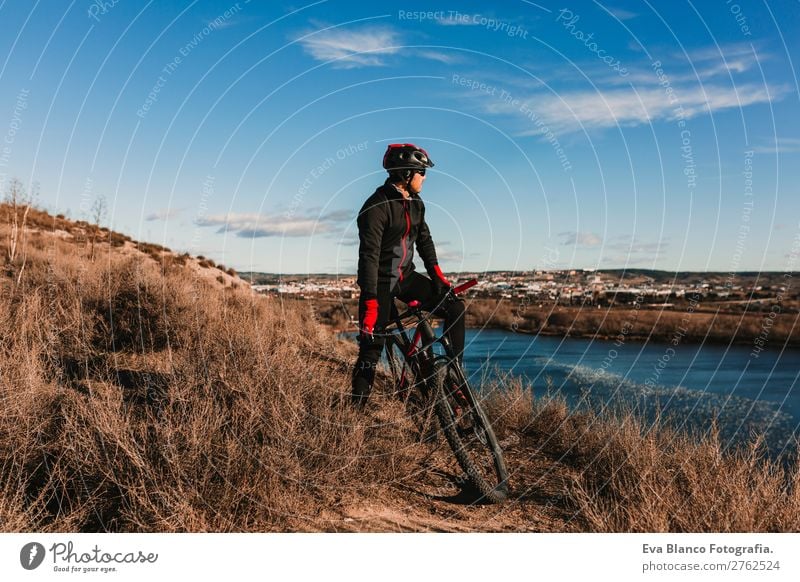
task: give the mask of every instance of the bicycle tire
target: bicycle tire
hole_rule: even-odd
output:
[[[503,457],[501,448],[490,423],[468,383],[465,379],[458,380],[456,372],[451,372],[452,362],[446,365],[440,361],[435,364],[434,376],[436,400],[435,409],[443,432],[460,466],[465,472],[470,483],[485,499],[493,503],[501,503],[508,498],[508,474]],[[448,382],[452,382],[455,375],[461,395],[457,404],[455,394],[448,386]],[[467,414],[458,414],[455,408],[461,405],[467,407]],[[465,429],[462,423],[466,420],[474,425]]]
[[[417,432],[420,442],[434,443],[438,438],[438,431],[434,419],[435,415],[433,398],[435,393],[431,391],[431,384],[430,379],[425,377],[425,373],[419,369],[418,365],[413,366],[406,358],[403,352],[403,346],[395,341],[387,342],[387,358],[389,362],[392,394],[405,404],[406,412]]]

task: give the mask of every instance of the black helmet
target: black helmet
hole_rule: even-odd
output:
[[[383,159],[383,167],[390,172],[397,170],[411,170],[431,168],[435,165],[424,149],[420,148],[413,144],[390,144],[387,149]]]

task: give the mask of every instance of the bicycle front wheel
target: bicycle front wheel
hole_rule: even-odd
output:
[[[503,502],[508,497],[508,473],[505,465],[501,448],[489,421],[478,400],[455,361],[451,360],[446,363],[438,362],[435,370],[436,392],[436,412],[445,436],[453,451],[460,466],[464,470],[469,481],[485,500],[495,503]]]

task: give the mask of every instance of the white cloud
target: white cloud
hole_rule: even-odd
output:
[[[610,244],[605,248],[618,251],[623,251],[629,253],[638,253],[659,254],[663,252],[668,243],[669,242],[661,242],[643,243],[635,239],[634,240],[625,242],[619,242]]]
[[[176,217],[182,212],[182,209],[176,208],[162,208],[164,209],[159,209],[154,212],[147,214],[145,218],[146,221],[150,221],[165,220]]]
[[[700,81],[719,75],[729,76],[734,73],[742,73],[754,68],[760,63],[771,58],[771,54],[763,50],[759,52],[754,46],[748,43],[732,43],[710,47],[706,47],[688,52],[688,60],[694,67],[694,71],[689,71],[679,80],[693,80],[699,77]],[[675,55],[682,59],[685,55]]]
[[[442,249],[437,248],[437,257],[440,263],[448,263],[452,265],[454,263],[461,263],[464,259],[464,255],[463,251],[454,250]]]
[[[473,18],[473,15],[458,14],[451,13],[447,17],[441,18],[435,18],[435,23],[446,26],[478,26],[480,22]],[[479,17],[480,19],[480,15],[474,15]]]
[[[605,254],[601,259],[608,264],[635,266],[636,265],[648,264],[652,265],[662,258],[669,244],[668,236],[656,242],[644,242],[636,237],[632,238],[628,235],[621,235],[614,238],[615,242],[604,246],[603,250]]]
[[[638,14],[621,8],[605,7],[611,14],[620,20],[624,21],[626,20],[630,20],[639,16]]]
[[[565,231],[558,234],[558,236],[563,237],[562,245],[575,245],[587,247],[594,247],[602,244],[602,238],[594,233],[584,232]]]
[[[219,226],[219,232],[235,233],[238,237],[251,238],[270,237],[274,236],[285,237],[302,237],[329,233],[339,231],[343,222],[349,222],[352,218],[352,212],[341,210],[317,216],[306,214],[302,216],[295,216],[290,213],[275,214],[270,216],[254,213],[231,213],[223,215],[212,215],[196,221],[197,226]]]
[[[747,72],[757,67],[759,61],[771,58],[767,52],[757,52],[750,44],[735,43],[695,50],[686,55],[673,55],[668,65],[662,65],[665,76],[657,76],[651,65],[631,66],[627,76],[620,76],[595,63],[588,62],[582,69],[592,81],[591,88],[585,88],[586,79],[578,75],[569,76],[563,71],[549,71],[543,75],[557,92],[546,92],[533,85],[515,89],[516,104],[494,98],[473,99],[485,113],[506,116],[513,119],[517,136],[541,136],[547,129],[559,133],[612,128],[618,126],[634,126],[660,121],[673,121],[680,117],[689,119],[700,115],[777,101],[790,94],[790,87],[748,80],[731,82],[732,75]],[[795,146],[789,143],[787,150]]]
[[[588,130],[608,128],[618,126],[634,126],[660,120],[673,120],[677,118],[676,108],[681,105],[683,118],[688,119],[701,114],[769,102],[786,94],[788,89],[784,87],[769,88],[753,84],[746,84],[733,88],[715,85],[673,88],[678,101],[671,102],[661,87],[646,88],[637,90],[620,88],[607,90],[599,87],[593,90],[573,91],[556,94],[535,95],[525,101],[524,106],[514,107],[509,104],[495,102],[486,106],[487,112],[513,114],[528,121],[517,131],[517,135],[540,135],[543,127],[535,122],[538,118],[554,132],[568,132],[579,131],[582,127]]]
[[[384,57],[396,53],[400,50],[399,33],[387,27],[368,27],[355,30],[351,29],[340,29],[322,30],[299,39],[305,51],[315,59],[324,62],[333,61],[334,66],[346,68],[352,68],[366,66],[381,66],[385,64]]]
[[[700,61],[716,61],[723,57],[727,59],[744,57],[753,58],[757,55],[762,60],[766,57],[766,53],[756,53],[754,44],[741,42],[743,43],[732,43],[720,45],[709,46],[692,50],[688,52],[690,59],[695,62]]]
[[[752,148],[753,152],[759,154],[775,154],[796,153],[800,153],[800,138],[783,138],[779,137],[770,142],[757,145]]]
[[[422,50],[417,53],[420,57],[444,63],[445,64],[454,64],[460,62],[463,60],[456,55],[454,55],[440,52],[436,51]]]

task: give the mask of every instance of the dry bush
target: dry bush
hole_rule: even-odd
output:
[[[120,247],[124,246],[126,242],[131,240],[130,237],[111,231],[108,236],[108,240],[112,247]]]
[[[800,475],[796,468],[765,456],[756,439],[748,449],[727,452],[714,430],[700,436],[673,430],[660,419],[648,425],[631,410],[569,412],[565,402],[558,397],[533,400],[524,397],[517,385],[509,391],[496,393],[489,406],[495,416],[507,417],[506,429],[513,428],[533,442],[539,453],[573,472],[572,484],[566,488],[567,505],[573,508],[573,516],[582,531],[613,532],[786,532],[800,529]],[[528,415],[524,414],[526,406],[531,406]]]
[[[0,356],[0,395],[5,405],[0,420],[0,515],[6,531],[263,531],[315,528],[313,516],[340,500],[344,492],[363,491],[376,481],[401,478],[413,469],[413,447],[398,427],[381,431],[385,438],[367,438],[370,423],[342,403],[349,390],[349,372],[338,358],[342,348],[305,314],[242,290],[225,289],[201,279],[192,279],[189,270],[162,271],[152,263],[116,257],[89,264],[75,246],[58,241],[44,253],[31,248],[28,269],[19,288],[3,277],[0,331],[5,339]]]

